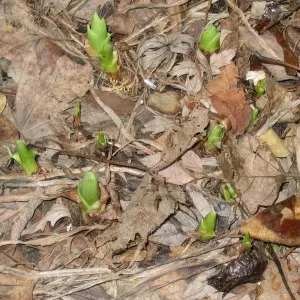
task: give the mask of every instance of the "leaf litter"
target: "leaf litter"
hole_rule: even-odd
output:
[[[37,151],[38,172],[30,177],[24,175],[20,166],[9,159],[6,148],[0,149],[0,206],[1,254],[0,299],[80,299],[84,297],[110,299],[218,299],[226,292],[225,299],[275,299],[299,297],[299,181],[299,102],[299,49],[296,33],[299,27],[299,0],[293,5],[279,0],[271,10],[268,3],[241,1],[237,4],[230,0],[195,3],[188,1],[160,3],[96,1],[73,3],[69,1],[5,1],[1,2],[0,75],[1,110],[0,115],[0,143],[14,152],[16,140],[22,139],[29,148]],[[114,50],[118,57],[118,72],[114,77],[103,72],[94,58],[89,56],[86,28],[96,10],[107,22]],[[96,173],[102,193],[102,209],[96,214],[84,214],[77,191],[79,181],[87,171]],[[213,53],[204,53],[199,50],[199,37],[207,24],[214,24],[220,33],[220,49]],[[218,216],[215,235],[210,241],[201,240],[198,231],[199,222],[213,210]],[[214,150],[208,146],[207,140],[214,125],[222,125],[222,135]],[[227,200],[222,189],[224,185],[232,187],[237,195],[236,199]],[[258,81],[256,76],[265,81],[265,93],[258,94],[255,87]],[[249,253],[244,247],[243,237],[248,231],[252,239]],[[268,243],[277,243],[276,259],[268,253]],[[97,142],[98,135],[103,134],[105,147],[100,149]],[[166,95],[175,95],[174,108],[170,110],[171,101]],[[258,118],[252,119],[255,107],[259,110]],[[155,96],[156,105],[148,100]],[[275,9],[278,14],[269,18]]]

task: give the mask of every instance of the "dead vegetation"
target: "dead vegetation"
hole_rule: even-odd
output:
[[[300,240],[299,193],[300,150],[299,107],[299,52],[300,4],[298,0],[291,3],[242,0],[176,1],[110,1],[2,0],[0,4],[0,188],[0,299],[221,299],[224,291],[226,299],[295,299],[299,296]],[[118,73],[109,75],[103,72],[89,44],[86,32],[95,11],[106,20],[113,48],[118,58]],[[78,185],[86,172],[97,174],[101,196],[101,210],[91,213],[85,212]],[[34,153],[39,169],[28,177],[7,149],[16,154],[16,142],[20,138]],[[220,38],[220,48],[212,54],[200,51],[199,38],[211,24],[216,25]],[[209,239],[199,235],[201,222],[212,211],[217,212],[217,225]],[[282,271],[271,261],[262,241],[275,244]],[[251,249],[246,251],[244,237],[249,231],[251,239]],[[215,141],[211,134],[214,128],[221,128],[222,134]],[[265,84],[262,94],[256,87],[261,79]],[[230,187],[234,189],[227,200],[224,189]],[[104,148],[99,147],[99,131],[104,140]],[[272,8],[272,21],[266,22]],[[252,121],[255,109],[260,112]]]

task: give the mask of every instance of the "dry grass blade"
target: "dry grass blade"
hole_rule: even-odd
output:
[[[47,237],[42,238],[38,239],[25,241],[17,240],[12,240],[4,241],[0,242],[0,248],[1,246],[10,245],[15,245],[20,244],[24,245],[37,246],[47,246],[62,242],[63,241],[67,239],[67,238],[76,234],[83,231],[90,231],[88,232],[95,230],[104,230],[108,227],[104,225],[96,225],[92,226],[83,226],[76,229],[72,231],[58,234],[53,234]]]

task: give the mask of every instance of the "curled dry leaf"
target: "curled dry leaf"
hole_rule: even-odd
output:
[[[196,107],[191,113],[186,121],[181,125],[183,126],[174,125],[168,139],[168,141],[162,153],[161,161],[155,166],[155,170],[160,170],[165,168],[170,165],[174,162],[180,157],[197,142],[197,138],[195,138],[195,135],[203,132],[207,125],[208,121],[207,110],[200,107]]]
[[[26,226],[27,224],[34,214],[35,210],[43,201],[42,199],[36,198],[31,199],[25,206],[24,204],[24,209],[19,213],[15,220],[11,230],[11,240],[18,240],[23,230]]]
[[[221,73],[220,68],[221,68],[230,64],[233,58],[235,57],[236,51],[235,49],[228,49],[230,50],[225,50],[219,53],[218,54],[214,53],[211,55],[210,60],[211,71],[213,75],[216,75]]]
[[[240,231],[244,234],[249,231],[251,237],[265,241],[290,246],[300,246],[300,200],[299,195],[293,195],[287,199],[258,213],[251,218],[242,223]]]
[[[138,51],[138,57],[143,68],[143,69],[152,71],[156,70],[163,72],[168,72],[173,66],[175,62],[176,58],[178,54],[189,55],[193,49],[195,44],[194,38],[189,35],[185,34],[173,34],[166,36],[157,36],[144,42],[140,44]]]
[[[159,186],[152,184],[150,176],[147,173],[144,177],[139,187],[132,195],[130,203],[123,213],[119,224],[112,226],[97,238],[97,246],[99,247],[109,241],[113,241],[111,246],[114,252],[117,252],[126,248],[130,241],[134,241],[138,235],[141,239],[141,242],[146,242],[149,235],[157,229],[169,216],[175,212],[177,206],[177,202],[185,203],[185,197],[181,187],[171,186]]]
[[[67,218],[71,218],[70,212],[69,211],[67,207],[62,204],[56,204],[55,203],[47,213],[44,218],[32,226],[24,230],[23,229],[22,235],[35,233],[39,230],[44,230],[45,226],[48,221],[50,222],[51,226],[54,226],[59,219],[67,217]]]
[[[201,78],[202,74],[199,74],[199,72],[194,62],[190,60],[186,60],[181,62],[180,62],[172,68],[172,69],[169,73],[171,77],[176,77],[180,78],[180,77],[184,76],[185,80],[185,82],[181,83],[185,88],[188,93],[194,94],[200,91],[200,90],[202,86]]]

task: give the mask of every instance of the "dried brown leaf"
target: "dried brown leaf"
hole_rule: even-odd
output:
[[[276,264],[271,260],[268,265],[267,269],[264,274],[264,279],[261,283],[260,288],[258,295],[256,299],[259,300],[267,300],[271,299],[276,300],[287,299],[291,299],[289,294],[284,285],[281,277],[278,271]],[[288,266],[285,260],[280,261],[282,267],[289,286],[294,296],[298,299],[299,295],[300,287],[299,272],[294,266],[291,270]]]
[[[33,198],[32,200],[28,201],[27,205],[24,207],[23,211],[19,213],[12,227],[11,232],[11,239],[14,240],[18,240],[22,233],[22,232],[29,221],[32,217],[34,213],[36,208],[43,202],[43,200],[38,198]]]
[[[211,71],[213,75],[216,75],[221,73],[220,68],[221,68],[230,64],[232,60],[235,57],[236,51],[237,50],[231,49],[227,50],[225,50],[219,53],[218,54],[214,53],[211,55],[210,60]]]
[[[230,120],[232,129],[234,132],[243,133],[249,125],[250,118],[252,114],[252,110],[249,104],[246,100],[244,91],[240,88],[237,87],[238,79],[238,70],[236,66],[232,63],[224,68],[220,74],[214,79],[209,82],[206,87],[208,91],[213,95],[210,97],[212,104],[218,113],[222,114]]]
[[[126,35],[130,35],[134,29],[135,26],[133,18],[131,16],[127,16],[119,13],[113,14],[111,22],[109,24],[109,28],[112,33],[116,33]]]
[[[299,195],[295,195],[258,213],[241,224],[241,232],[244,234],[249,231],[251,237],[269,242],[291,246],[300,246],[300,200]]]
[[[167,118],[160,116],[154,116],[154,118],[149,121],[148,122],[143,124],[144,129],[142,129],[143,134],[144,133],[149,132],[153,134],[156,134],[167,131],[169,127],[173,124],[173,121]]]
[[[67,218],[71,218],[70,212],[69,211],[67,207],[62,204],[56,203],[50,209],[45,216],[45,217],[35,224],[24,230],[23,229],[22,235],[35,233],[36,232],[40,230],[42,230],[43,231],[45,226],[48,221],[50,222],[51,226],[54,226],[59,219],[67,217]]]
[[[40,42],[31,44],[24,48],[22,54],[12,62],[9,73],[18,84],[18,91],[16,97],[16,117],[18,128],[22,133],[26,140],[33,140],[42,138],[49,135],[62,136],[68,136],[69,130],[66,125],[65,118],[62,113],[67,107],[69,102],[75,98],[84,95],[89,88],[89,84],[92,74],[92,69],[89,64],[81,65],[78,64],[65,55],[61,56],[59,52],[53,51],[48,47],[49,43],[42,40]]]
[[[252,33],[248,31],[245,27],[239,26],[239,34],[240,41],[248,47],[252,52],[258,51],[261,55],[279,60],[283,61],[284,59],[283,50],[277,42],[275,37],[268,31],[267,31],[260,36],[267,45],[269,50],[268,52],[266,48],[262,47],[260,43],[255,42],[255,38]],[[292,77],[286,74],[284,67],[276,65],[267,64],[263,65],[268,69],[277,81],[292,79]]]
[[[135,240],[137,235],[139,235],[143,242],[146,242],[149,235],[151,233],[163,223],[176,209],[176,199],[171,195],[166,187],[158,187],[150,183],[150,178],[147,174],[143,179],[137,191],[133,194],[129,205],[123,213],[118,231],[117,239],[113,245],[113,249],[116,250],[125,249],[129,242]]]
[[[282,178],[277,160],[268,148],[264,146],[259,146],[258,141],[253,137],[245,135],[240,140],[231,140],[223,147],[219,162],[224,175],[227,180],[234,183],[241,196],[241,199],[248,208],[251,213],[254,213],[257,209],[259,205],[266,206],[272,205],[277,198],[279,189],[282,183]]]
[[[179,63],[173,67],[169,73],[171,77],[179,77],[184,76],[185,80],[185,82],[181,84],[185,87],[185,88],[188,93],[194,94],[200,91],[202,84],[201,80],[200,75],[197,68],[196,67],[195,63],[189,60],[186,60]]]
[[[12,274],[8,274],[2,273],[0,276],[0,299],[11,300],[32,300],[33,290],[35,286],[36,280],[29,278],[24,277],[26,276],[20,276]],[[0,265],[5,267],[5,265],[9,266],[10,265],[15,264],[15,260],[7,256],[3,252],[0,255]],[[25,272],[28,270],[22,265],[16,267],[16,271]]]
[[[140,44],[138,51],[138,57],[142,65],[145,70],[149,69],[154,70],[159,69],[157,70],[166,71],[165,69],[171,69],[170,61],[174,65],[177,54],[181,54],[186,55],[190,54],[193,48],[194,44],[194,39],[190,36],[186,34],[173,34],[168,36],[157,36],[146,41]]]
[[[191,113],[188,118],[180,128],[177,124],[173,126],[173,132],[169,135],[169,139],[168,143],[162,153],[162,157],[160,163],[154,168],[158,169],[156,170],[163,169],[168,166],[174,162],[189,149],[195,144],[197,140],[195,137],[196,134],[203,132],[207,125],[208,121],[207,111],[200,107],[196,107]]]

